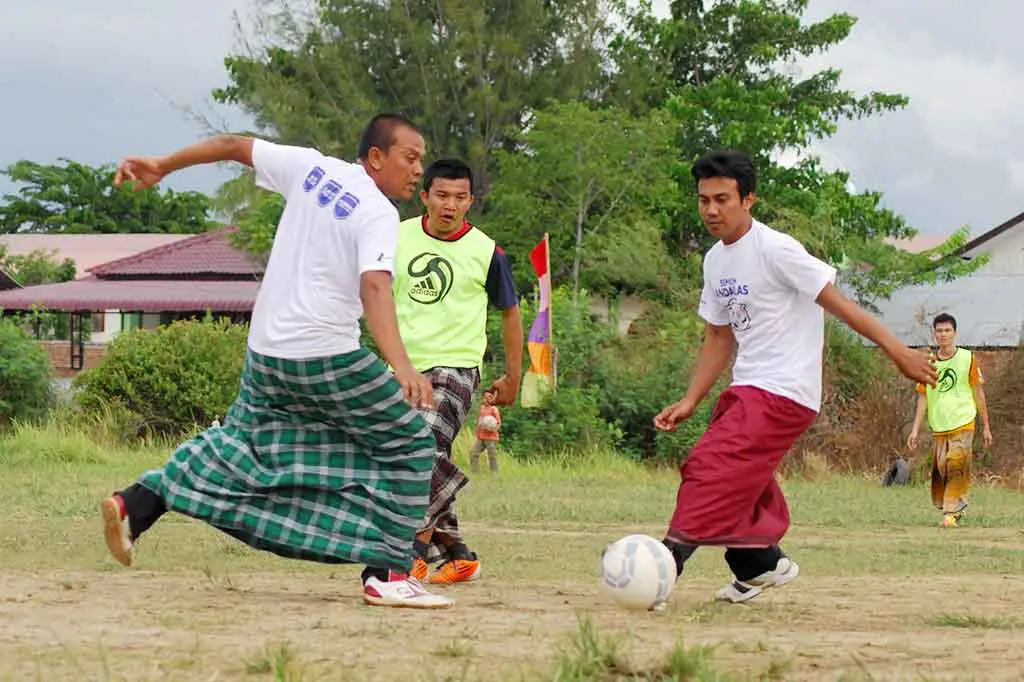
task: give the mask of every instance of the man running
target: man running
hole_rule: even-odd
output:
[[[252,316],[240,393],[223,422],[180,446],[163,467],[144,473],[138,482],[102,501],[107,548],[122,565],[132,564],[134,544],[168,509],[200,519],[255,548],[282,556],[328,563],[363,563],[363,600],[370,605],[421,608],[450,608],[453,600],[426,592],[410,572],[414,535],[426,513],[435,439],[416,409],[433,405],[430,382],[413,368],[399,336],[391,287],[399,217],[389,198],[409,199],[421,178],[424,141],[413,122],[397,114],[376,115],[363,132],[355,165],[315,151],[234,135],[214,137],[162,158],[128,157],[121,162],[114,183],[136,182],[139,189],[155,185],[170,173],[193,165],[234,161],[254,168],[258,185],[285,196],[286,202]],[[359,320],[363,313],[378,348],[394,373],[360,344]]]

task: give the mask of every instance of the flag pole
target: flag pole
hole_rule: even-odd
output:
[[[553,290],[553,276],[550,265],[550,244],[549,233],[545,232],[544,237],[546,261],[546,270],[552,292],[551,299],[549,303],[549,342],[551,347],[552,359],[552,391],[557,387],[557,346],[555,345],[553,303],[554,299]]]

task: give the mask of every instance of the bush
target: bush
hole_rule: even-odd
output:
[[[138,330],[122,333],[111,343],[101,364],[80,374],[74,384],[80,391],[77,398],[84,409],[125,411],[137,416],[138,435],[180,436],[192,430],[196,424],[206,425],[223,416],[237,396],[246,347],[247,327],[224,320],[207,321],[178,321],[154,331]]]
[[[11,319],[0,318],[0,427],[6,427],[14,420],[36,420],[44,417],[53,398],[52,367],[47,351]]]
[[[502,409],[502,446],[516,458],[530,459],[563,453],[584,454],[596,450],[613,448],[622,436],[615,426],[602,419],[598,411],[598,404],[595,392],[575,387],[565,387],[545,396],[541,404],[535,408],[525,408],[518,405]]]

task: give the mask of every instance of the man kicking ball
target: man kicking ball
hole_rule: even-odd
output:
[[[809,254],[798,241],[753,219],[751,211],[755,202],[756,170],[750,158],[738,152],[715,152],[698,160],[691,171],[698,188],[700,214],[709,232],[719,240],[704,257],[704,285],[698,312],[707,323],[703,345],[690,386],[682,399],[659,412],[653,423],[661,431],[672,431],[690,417],[734,356],[731,385],[721,394],[707,429],[681,468],[681,480],[674,514],[664,541],[676,559],[677,576],[698,545],[726,546],[725,558],[735,579],[715,594],[719,600],[737,603],[752,599],[768,588],[782,585],[796,578],[800,569],[778,546],[790,523],[788,506],[774,474],[781,460],[799,436],[810,427],[820,409],[825,309],[880,346],[906,377],[933,386],[937,375],[927,355],[906,347],[889,330],[834,288],[835,269]]]
[[[409,199],[422,175],[423,138],[413,123],[400,115],[382,114],[373,119],[362,134],[357,165],[323,155],[313,149],[285,146],[240,136],[223,136],[204,141],[164,158],[129,157],[121,163],[114,183],[136,181],[140,188],[153,186],[171,172],[191,166],[231,160],[254,168],[258,185],[285,196],[285,206],[253,312],[240,392],[223,422],[180,446],[163,467],[145,473],[136,483],[106,499],[101,505],[107,546],[119,563],[131,565],[135,543],[168,509],[205,521],[255,548],[282,556],[328,563],[363,563],[363,600],[370,605],[419,608],[448,608],[454,601],[428,592],[408,573],[412,566],[414,534],[426,514],[435,443],[427,424],[413,408],[433,405],[430,382],[413,368],[399,335],[391,287],[399,217],[388,198]],[[359,318],[364,314],[377,347],[394,372],[360,344]]]

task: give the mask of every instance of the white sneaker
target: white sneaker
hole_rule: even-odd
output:
[[[133,559],[133,543],[131,539],[129,523],[122,499],[115,495],[104,500],[101,504],[101,510],[104,526],[104,533],[107,547],[111,555],[120,563],[125,566],[131,566]]]
[[[799,574],[799,566],[786,556],[779,559],[775,569],[764,573],[748,581],[735,580],[716,592],[715,600],[739,603],[749,601],[771,587],[781,586],[795,579]]]
[[[391,572],[388,581],[383,581],[375,577],[368,578],[364,583],[363,600],[368,605],[404,608],[435,609],[445,609],[454,606],[454,600],[444,596],[434,594],[426,591],[418,580],[408,575]]]

